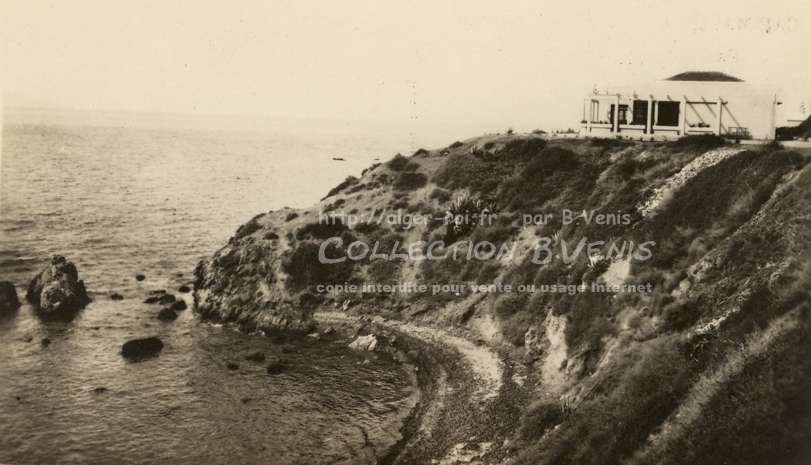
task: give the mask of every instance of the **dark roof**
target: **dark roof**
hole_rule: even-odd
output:
[[[700,81],[733,82],[744,82],[740,79],[717,71],[689,71],[675,75],[665,80],[672,81]]]

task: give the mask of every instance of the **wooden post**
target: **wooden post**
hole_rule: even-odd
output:
[[[717,103],[716,126],[715,130],[715,134],[719,136],[721,135],[721,126],[723,107],[723,101],[721,97],[718,97]]]

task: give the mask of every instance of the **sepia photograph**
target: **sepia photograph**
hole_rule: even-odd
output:
[[[616,2],[313,0],[180,1],[124,0],[0,0],[0,465],[811,465],[811,3],[803,0],[630,1]]]

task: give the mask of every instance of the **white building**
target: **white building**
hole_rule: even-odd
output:
[[[594,91],[585,98],[581,126],[581,135],[593,137],[617,137],[639,139],[668,139],[697,134],[711,134],[748,139],[774,139],[777,122],[777,107],[780,103],[775,90],[757,89],[741,80],[723,73],[702,71],[681,73],[664,80],[640,86],[617,86],[601,92]]]

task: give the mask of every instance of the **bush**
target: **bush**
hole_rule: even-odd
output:
[[[415,171],[419,166],[418,164],[401,155],[402,154],[398,154],[388,162],[387,161],[387,165],[391,170],[399,172],[404,171]]]
[[[502,294],[497,297],[494,303],[494,312],[497,317],[504,320],[508,319],[522,310],[526,304],[528,298],[526,293],[511,292]]]
[[[380,163],[373,163],[373,164],[366,168],[361,172],[361,176],[363,176],[368,172],[374,171],[379,165],[380,167]]]
[[[452,195],[451,191],[441,188],[435,188],[430,195],[430,200],[436,200],[439,202],[446,202],[450,200]]]
[[[282,260],[282,269],[289,277],[286,285],[292,290],[304,289],[321,284],[343,284],[351,279],[354,264],[351,260],[346,260],[340,263],[322,263],[319,259],[320,243],[307,241],[300,244],[292,253],[288,253]],[[346,252],[343,246],[330,243],[325,250],[325,256],[333,258],[345,256]]]
[[[667,337],[649,341],[627,356],[608,373],[604,374],[598,387],[588,394],[565,421],[565,428],[559,428],[547,433],[541,442],[524,452],[516,463],[521,464],[562,465],[566,464],[575,465],[587,464],[600,465],[623,463],[633,451],[639,448],[680,402],[689,387],[690,379],[690,364],[677,337]],[[680,463],[694,463],[689,460]]]
[[[262,225],[257,220],[265,215],[261,214],[256,216],[246,223],[240,226],[237,230],[234,237],[236,239],[240,239],[249,235],[261,229],[262,229]]]
[[[327,195],[320,200],[323,200],[339,193],[345,189],[358,183],[359,179],[353,176],[348,176],[345,180],[329,191]]]
[[[565,171],[577,169],[579,163],[575,154],[571,151],[560,147],[553,146],[545,149],[536,157],[532,158],[529,163],[525,166],[521,174],[525,178],[532,178],[547,175],[557,171]]]
[[[668,142],[668,146],[673,149],[680,150],[697,150],[706,151],[726,145],[726,140],[718,135],[710,134],[705,134],[701,135],[692,135],[680,138],[674,141]]]
[[[412,191],[420,188],[426,185],[428,180],[427,176],[425,174],[416,172],[403,172],[398,175],[393,185],[393,189],[401,191]]]
[[[539,439],[551,428],[563,421],[564,417],[564,413],[560,403],[551,401],[539,401],[531,404],[520,419],[519,435],[526,440],[535,440]]]
[[[518,174],[503,181],[497,194],[500,204],[511,210],[529,211],[540,208],[547,202],[557,198],[559,204],[575,210],[584,208],[602,170],[600,165],[580,160],[575,152],[556,146],[551,146],[546,148],[521,168]]]
[[[296,238],[299,240],[310,238],[315,239],[327,239],[333,237],[339,236],[346,231],[348,231],[348,229],[343,223],[340,218],[330,218],[329,221],[310,223],[299,228],[296,232]]]
[[[444,239],[447,243],[452,243],[465,236],[475,229],[479,224],[483,224],[488,221],[497,213],[497,209],[492,201],[486,200],[471,196],[462,196],[452,203],[446,212],[444,217],[446,226],[446,231]]]
[[[447,157],[444,162],[437,170],[434,176],[434,182],[443,187],[451,189],[469,189],[472,193],[484,196],[494,194],[502,180],[513,175],[516,167],[537,156],[546,145],[545,140],[538,138],[518,138],[509,142],[496,156],[479,156],[469,153],[456,152]],[[494,147],[495,143],[489,142],[484,145],[485,150]]]

